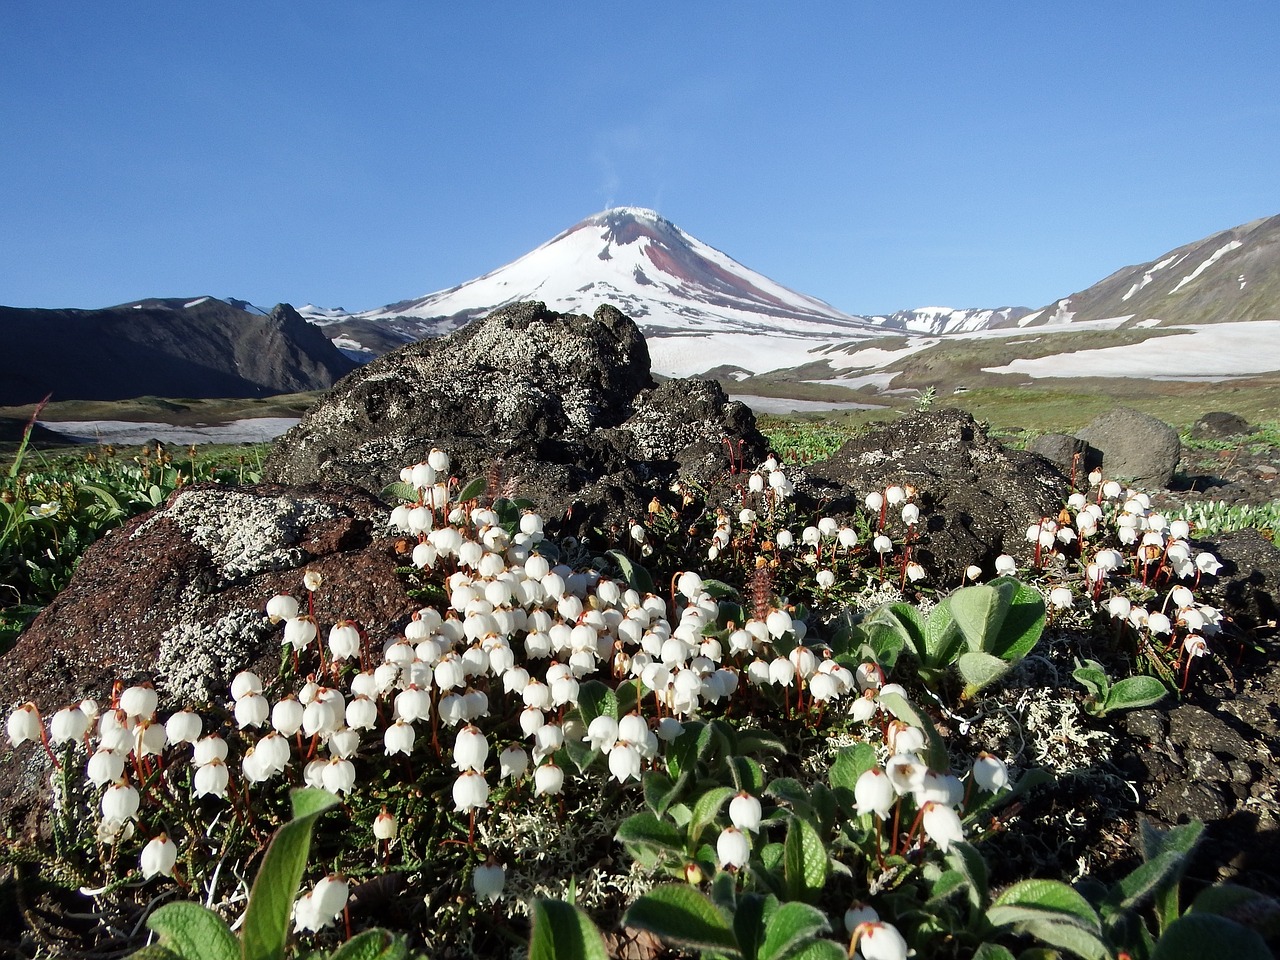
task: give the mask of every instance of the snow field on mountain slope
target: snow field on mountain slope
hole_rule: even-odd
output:
[[[1137,344],[1091,349],[1030,359],[1019,359],[999,367],[983,368],[993,373],[1020,373],[1036,378],[1065,377],[1136,377],[1154,379],[1217,380],[1280,371],[1280,319],[1171,327],[1180,333],[1149,339]]]

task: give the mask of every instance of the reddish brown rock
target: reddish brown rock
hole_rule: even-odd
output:
[[[317,570],[324,579],[314,598],[322,632],[337,618],[350,617],[364,626],[379,650],[384,639],[398,631],[416,607],[397,578],[396,540],[385,534],[387,508],[366,493],[337,484],[293,487],[270,485],[229,489],[203,484],[175,493],[163,507],[134,519],[90,548],[69,585],[38,617],[12,650],[0,658],[0,708],[32,699],[45,714],[88,696],[105,701],[115,680],[155,682],[165,707],[225,698],[229,679],[238,671],[252,666],[271,678],[279,666],[282,628],[269,622],[264,612],[266,601],[276,593],[292,593],[305,607],[304,570]],[[24,744],[15,750],[0,745],[0,796],[15,797],[36,787],[44,756],[38,745]],[[18,805],[6,804],[6,817]]]

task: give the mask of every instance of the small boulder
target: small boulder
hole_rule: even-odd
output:
[[[1088,444],[1076,437],[1059,433],[1047,433],[1033,439],[1028,445],[1028,451],[1044,458],[1056,465],[1068,477],[1075,468],[1078,481],[1082,475],[1081,471],[1087,471],[1086,459]]]
[[[1190,434],[1193,439],[1202,440],[1218,440],[1247,435],[1254,431],[1246,419],[1234,413],[1217,411],[1204,414],[1191,428]]]
[[[1075,435],[1102,454],[1101,467],[1107,478],[1130,482],[1140,487],[1167,488],[1179,463],[1181,448],[1179,435],[1172,427],[1157,418],[1128,407],[1117,407],[1096,418]]]

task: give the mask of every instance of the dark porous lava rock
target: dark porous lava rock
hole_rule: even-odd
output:
[[[1241,436],[1251,433],[1252,429],[1246,419],[1235,413],[1216,411],[1204,414],[1192,427],[1190,431],[1191,437],[1197,440],[1217,440]]]
[[[1065,474],[1069,476],[1074,467],[1080,477],[1086,469],[1088,444],[1076,437],[1059,433],[1047,433],[1033,439],[1028,446],[1028,450],[1052,462]]]
[[[754,467],[768,450],[750,411],[711,381],[676,380],[654,385],[645,338],[631,320],[611,306],[600,306],[591,317],[554,313],[540,303],[521,303],[498,310],[452,335],[399,347],[345,378],[276,443],[265,466],[268,478],[287,483],[333,480],[351,483],[376,493],[398,479],[402,466],[421,461],[434,446],[450,454],[453,474],[464,480],[495,474],[534,503],[559,533],[616,527],[642,514],[652,495],[678,478],[705,485],[731,468],[729,445],[742,441],[742,456]]]
[[[164,506],[130,521],[88,549],[71,581],[4,656],[0,682],[0,707],[9,708],[31,699],[45,715],[88,696],[105,703],[114,681],[153,681],[165,704],[201,704],[224,698],[231,676],[251,666],[269,677],[278,669],[283,627],[271,624],[264,612],[267,600],[279,592],[295,595],[306,610],[302,573],[313,569],[324,579],[315,594],[316,612],[322,624],[346,617],[360,622],[380,652],[383,641],[398,632],[416,608],[398,580],[395,540],[380,535],[386,530],[387,510],[361,490],[329,484],[291,488],[273,485],[226,489],[209,483],[176,492]],[[46,758],[38,743],[12,748],[6,743],[0,750],[0,795],[6,822],[23,813],[33,793],[42,789]]]
[[[809,494],[828,499],[832,510],[848,509],[861,501],[865,494],[892,484],[914,485],[922,516],[914,556],[943,582],[958,582],[967,566],[977,564],[990,576],[997,556],[1004,552],[1030,561],[1030,547],[1025,538],[1026,528],[1043,517],[1057,515],[1068,492],[1067,479],[1049,462],[1033,454],[1006,448],[966,411],[950,408],[913,414],[874,431],[851,439],[827,460],[808,467]]]
[[[1214,577],[1208,578],[1203,588],[1206,601],[1228,611],[1233,635],[1239,639],[1254,642],[1259,635],[1274,634],[1280,615],[1280,550],[1265,536],[1254,528],[1217,534],[1201,544],[1217,557],[1223,566]]]

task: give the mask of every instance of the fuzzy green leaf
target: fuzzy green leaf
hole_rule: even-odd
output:
[[[371,929],[353,937],[345,943],[329,956],[327,960],[403,960],[408,952],[404,939],[382,929]]]
[[[160,946],[183,960],[239,960],[240,947],[224,920],[217,914],[195,902],[175,902],[160,907],[148,917],[146,925],[160,936]]]
[[[715,821],[722,806],[738,792],[730,787],[719,787],[708,790],[699,796],[692,807],[692,814],[688,830],[688,844],[690,848],[696,848],[699,839],[706,826]]]
[[[813,939],[802,944],[799,948],[788,954],[781,960],[847,960],[846,949],[839,944],[829,939]]]
[[[996,898],[987,914],[992,925],[1001,926],[1030,919],[1045,918],[1073,922],[1094,933],[1101,933],[1101,924],[1097,912],[1076,890],[1061,881],[1034,879],[1016,883],[1005,890]]]
[[[656,887],[636,900],[626,912],[622,921],[623,925],[643,930],[682,946],[726,952],[738,957],[737,941],[726,917],[706,896],[687,884],[664,884]]]
[[[417,502],[419,495],[417,489],[407,482],[397,481],[384,487],[380,493],[380,499],[389,503],[400,501],[411,503]]]
[[[1002,577],[990,583],[1002,589],[1005,582],[1012,584],[1012,594],[1009,600],[1009,606],[990,652],[1010,662],[1020,660],[1033,649],[1043,633],[1046,611],[1044,599],[1039,590],[1014,578]]]
[[[483,476],[474,479],[465,485],[457,495],[453,498],[455,502],[464,502],[478,498],[485,492],[487,485],[487,478]]]
[[[703,590],[712,597],[718,600],[728,597],[734,597],[738,596],[738,591],[730,585],[722,581],[714,579],[703,579],[702,584]]]
[[[642,812],[629,817],[620,824],[615,836],[620,842],[645,844],[680,855],[684,853],[685,845],[679,831],[670,823],[649,812]]]
[[[649,572],[641,565],[635,562],[622,551],[617,549],[606,551],[605,555],[617,565],[626,583],[643,596],[647,594],[656,593],[655,585]]]
[[[157,943],[144,946],[128,955],[128,960],[186,960],[181,956]]]
[[[970,651],[960,655],[957,664],[958,669],[966,684],[964,692],[965,697],[971,697],[979,691],[1002,678],[1010,670],[1010,664],[993,654],[977,651]]]
[[[1014,955],[1006,948],[997,944],[987,943],[983,943],[974,953],[973,960],[1015,960]]]
[[[958,657],[964,647],[964,636],[955,620],[950,603],[950,598],[946,598],[934,607],[924,625],[924,640],[925,654],[921,658],[922,665],[931,668],[946,668]]]
[[[1107,692],[1110,688],[1110,682],[1101,664],[1093,660],[1086,660],[1083,664],[1078,666],[1072,673],[1073,678],[1083,685],[1091,696],[1100,700],[1105,700]]]
[[[875,749],[870,743],[864,742],[842,748],[828,771],[828,782],[833,789],[853,790],[859,777],[877,763]]]
[[[1007,581],[999,587],[997,583],[976,585],[961,588],[953,592],[946,601],[950,608],[950,612],[970,652],[990,652],[994,649],[996,640],[1008,611],[1013,592],[1013,586]]]
[[[895,660],[898,653],[908,643],[917,658],[923,661],[927,656],[925,633],[925,624],[918,609],[912,604],[901,602],[881,606],[872,611],[856,628],[867,645],[875,652],[877,662],[887,669],[890,665],[884,658]]]
[[[1169,692],[1164,684],[1153,676],[1133,676],[1121,680],[1114,684],[1103,699],[1102,708],[1105,713],[1115,710],[1135,709],[1152,705],[1162,699]]]
[[[1205,913],[1190,913],[1171,923],[1157,942],[1150,960],[1202,960],[1206,957],[1226,957],[1232,960],[1266,960],[1274,956],[1259,933],[1219,916]]]
[[[789,902],[784,904],[770,917],[766,930],[765,940],[759,952],[759,960],[782,960],[804,941],[830,930],[830,925],[824,913],[816,908],[803,903]]]
[[[599,930],[584,912],[571,904],[547,899],[536,899],[533,904],[533,917],[528,960],[608,960],[608,953]]]
[[[292,791],[293,819],[279,828],[269,846],[252,888],[244,919],[242,947],[244,960],[279,960],[284,957],[292,911],[309,853],[313,830],[318,816],[339,803],[337,796],[320,789],[308,788]]]
[[[802,817],[794,816],[790,819],[784,845],[784,874],[789,900],[815,901],[825,886],[829,872],[829,858],[826,847],[814,826]]]
[[[777,905],[776,897],[771,896],[767,897],[757,893],[747,893],[742,896],[732,914],[734,935],[744,960],[759,960],[761,946],[765,943],[767,917],[776,911]],[[719,876],[730,876],[726,872]]]
[[[945,860],[951,868],[962,875],[967,884],[969,901],[975,910],[981,911],[986,907],[988,899],[988,869],[985,859],[969,842],[956,841],[951,844]]]
[[[759,763],[752,758],[741,756],[729,757],[730,770],[735,786],[738,790],[757,795],[763,790],[764,783],[763,772]]]
[[[618,699],[613,690],[599,680],[589,680],[582,683],[579,688],[578,709],[584,726],[589,726],[591,722],[600,716],[605,715],[618,719]]]

